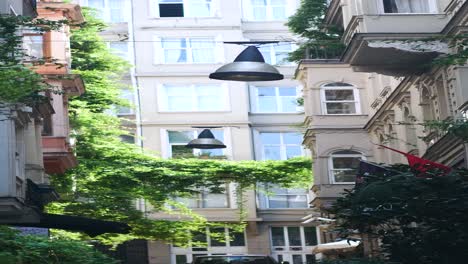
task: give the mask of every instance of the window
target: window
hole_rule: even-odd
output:
[[[214,16],[214,9],[213,5],[215,0],[158,0],[159,17],[210,17]]]
[[[228,104],[227,87],[220,85],[201,84],[185,85],[165,85],[160,88],[159,97],[159,107],[161,111],[176,112],[192,112],[215,111],[226,111],[228,108]]]
[[[23,37],[23,47],[26,57],[27,55],[27,60],[31,60],[42,59],[44,56],[44,44],[43,35],[39,34],[25,34]]]
[[[280,188],[275,186],[271,186],[265,185],[266,189],[265,193],[259,191],[259,207],[262,208],[276,209],[281,208],[308,208],[308,191],[305,189],[290,189]]]
[[[331,183],[344,183],[351,184],[349,183],[355,184],[355,179],[359,165],[361,159],[365,159],[361,153],[353,151],[346,150],[344,151],[338,151],[333,153],[330,158],[329,169],[330,167]]]
[[[88,0],[88,6],[97,10],[97,16],[102,19],[106,22],[116,23],[127,22],[128,20],[128,13],[130,9],[127,8],[128,0]]]
[[[199,193],[195,194],[194,197],[186,198],[188,197],[181,197],[175,198],[176,201],[181,203],[190,208],[230,208],[229,201],[229,196],[228,194],[229,190],[226,185],[222,187],[226,190],[222,193],[213,193],[206,189],[199,190]]]
[[[285,0],[243,0],[243,7],[244,19],[252,21],[279,21],[286,20],[293,12],[290,5],[292,4],[291,1]]]
[[[302,134],[297,133],[293,132],[261,132],[260,135],[262,158],[264,160],[284,160],[295,157],[303,155],[303,150],[301,145],[302,141]]]
[[[291,65],[294,63],[287,60],[289,53],[293,51],[294,50],[293,45],[294,44],[288,43],[277,43],[279,44],[274,44],[262,45],[259,49],[259,50],[262,54],[264,58],[266,63],[274,65]]]
[[[285,226],[285,227],[270,227],[271,234],[272,246],[275,247],[290,247],[295,246],[302,247],[313,246],[317,245],[316,227]]]
[[[128,42],[124,41],[114,41],[110,42],[109,46],[113,54],[114,54],[126,60],[129,60],[128,51],[129,53],[128,46]]]
[[[433,13],[436,9],[433,0],[382,0],[381,4],[383,5],[383,9],[384,13]]]
[[[133,107],[132,109],[134,99],[133,97],[134,95],[132,91],[128,89],[122,89],[121,91],[120,98],[124,100],[124,101],[130,105],[126,106],[121,106],[117,107],[117,114],[120,115],[129,115],[134,114]]]
[[[215,63],[215,43],[214,39],[208,38],[162,38],[162,44],[164,63]]]
[[[198,135],[197,131],[167,131],[169,147],[168,152],[168,156],[174,158],[188,158],[201,155],[212,156],[220,156],[224,155],[224,149],[191,149],[184,146]],[[218,129],[212,129],[211,131],[215,137],[217,139],[224,142],[224,130]]]
[[[334,115],[359,114],[360,112],[359,94],[357,88],[349,84],[345,83],[331,83],[323,86],[321,90],[321,95],[323,114]]]
[[[297,87],[257,87],[253,86],[252,89],[253,96],[252,101],[252,112],[259,113],[291,113],[298,112],[300,108],[297,103]]]

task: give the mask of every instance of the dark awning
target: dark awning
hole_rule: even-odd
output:
[[[84,217],[63,215],[47,214],[42,214],[40,222],[36,223],[12,223],[12,225],[18,226],[31,227],[52,228],[56,229],[60,229],[72,231],[78,231],[83,232],[91,236],[95,236],[106,233],[114,233],[127,234],[131,230],[130,226],[125,223],[92,219]]]

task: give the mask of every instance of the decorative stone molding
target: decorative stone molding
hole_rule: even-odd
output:
[[[376,40],[374,41],[368,41],[368,46],[372,48],[393,48],[404,51],[411,52],[419,53],[430,52],[434,52],[448,54],[449,50],[448,44],[440,41],[406,41],[392,40],[386,41]]]

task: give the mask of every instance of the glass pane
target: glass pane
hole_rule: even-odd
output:
[[[27,36],[24,36],[23,40],[23,44],[25,51],[26,54],[33,59],[43,58],[43,37],[39,35],[31,35]]]
[[[326,103],[327,111],[328,114],[355,114],[356,112],[356,107],[355,103]]]
[[[159,0],[159,3],[183,3],[183,0]]]
[[[285,195],[280,195],[276,196],[268,196],[269,206],[269,208],[288,208],[287,200],[287,196]]]
[[[282,227],[271,227],[272,243],[273,246],[285,246],[284,232],[284,228]]]
[[[306,264],[315,264],[316,262],[315,255],[308,255],[310,254],[306,255]]]
[[[271,51],[271,47],[268,45],[263,46],[265,47],[260,47],[259,50],[261,53],[266,63],[271,64],[272,64],[271,56],[272,58]]]
[[[333,169],[355,169],[359,168],[360,159],[362,159],[359,157],[333,157]]]
[[[88,0],[88,6],[92,8],[100,9],[104,7],[104,0]]]
[[[261,87],[257,88],[258,94],[259,97],[266,96],[276,96],[276,93],[275,88],[265,87],[263,87],[259,88]]]
[[[260,133],[260,137],[261,137],[262,144],[280,144],[280,133],[273,133],[263,132],[265,133]]]
[[[194,197],[177,197],[174,199],[175,201],[180,203],[184,205],[189,208],[198,208],[199,206],[199,200],[198,196],[200,196],[196,194],[192,196]]]
[[[204,195],[203,206],[205,208],[226,208],[228,207],[228,203],[227,194],[222,194],[206,193],[205,191]]]
[[[194,139],[194,135],[193,131],[168,131],[169,144],[170,143],[187,143],[191,140]]]
[[[275,6],[277,7],[272,7],[272,20],[285,20],[287,16],[286,15],[286,11],[285,6]]]
[[[192,58],[194,63],[213,63],[215,60],[214,53],[214,49],[212,48],[208,49],[204,48],[202,49],[193,49],[192,52]]]
[[[230,242],[230,246],[245,246],[245,236],[244,232],[235,232],[231,230],[229,230],[229,235],[231,240]]]
[[[224,154],[224,153],[223,149],[201,149],[200,152],[201,155],[206,155],[212,157],[219,156],[223,156]]]
[[[302,156],[302,147],[298,146],[287,146],[286,149],[286,159],[294,158],[295,157]]]
[[[191,0],[190,2],[189,0],[188,8],[187,12],[189,17],[207,17],[211,16],[211,1],[199,0],[200,1],[195,0]]]
[[[278,112],[276,97],[268,96],[261,96],[263,97],[259,97],[258,104],[258,112],[267,113],[273,113]]]
[[[270,0],[272,6],[273,5],[285,5],[285,0]]]
[[[256,21],[265,21],[266,19],[266,8],[261,6],[254,6],[253,9],[253,19]]]
[[[185,145],[173,145],[171,146],[172,156],[170,157],[175,158],[192,158],[194,157],[192,149],[185,147]]]
[[[296,144],[300,145],[302,142],[303,138],[302,134],[298,133],[283,133],[283,139],[285,144]]]
[[[295,98],[296,94],[296,88],[292,87],[293,88],[290,87],[286,88],[279,88],[279,95],[282,96],[294,96]]]
[[[177,97],[173,96],[169,96],[167,100],[168,108],[169,111],[190,111],[194,110],[192,97],[186,97],[188,96],[183,97],[181,96]]]
[[[165,63],[180,63],[187,62],[187,51],[184,49],[177,50],[173,49],[169,50],[165,50],[164,53]]]
[[[269,160],[281,160],[280,146],[264,146],[264,159]]]
[[[218,86],[201,85],[197,85],[196,88],[196,93],[199,95],[217,95],[221,94],[222,90],[222,88]]]
[[[355,178],[357,173],[357,168],[356,170],[352,170],[333,170],[333,174],[335,182],[351,182],[349,183],[355,182]]]
[[[326,101],[353,101],[354,99],[354,91],[352,90],[347,89],[345,90],[326,90],[325,93]]]
[[[296,112],[297,110],[297,108],[296,97],[281,97],[282,107],[281,112]]]
[[[289,243],[290,246],[300,246],[302,245],[301,242],[300,228],[298,227],[287,227],[288,231],[288,235]]]
[[[197,38],[193,39],[190,39],[190,46],[193,48],[214,48],[215,46],[214,40],[210,38]]]
[[[252,1],[252,5],[266,6],[267,4],[267,0],[250,0]]]
[[[185,255],[176,255],[176,264],[186,264],[188,263],[187,258],[187,256]]]
[[[305,195],[289,195],[287,196],[288,202],[288,208],[308,208],[307,200],[307,196]]]
[[[198,109],[196,110],[203,111],[219,111],[224,109],[224,101],[220,98],[216,96],[206,96],[202,97],[198,97]]]
[[[211,246],[214,247],[225,247],[227,246],[225,236],[225,228],[210,228],[210,232]]]
[[[302,259],[302,255],[293,255],[292,258],[293,256],[293,260],[292,264],[303,264]]]
[[[317,240],[316,227],[304,227],[305,243],[306,246],[313,246],[317,245]]]
[[[165,48],[177,49],[180,48],[186,48],[187,46],[186,39],[182,38],[166,38],[162,39],[162,47]]]

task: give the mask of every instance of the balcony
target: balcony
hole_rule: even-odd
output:
[[[423,72],[430,66],[430,62],[440,54],[449,52],[447,45],[435,40],[428,40],[431,38],[437,37],[449,21],[449,17],[444,14],[435,14],[431,13],[421,14],[407,13],[403,14],[397,13],[385,13],[387,14],[365,15],[359,15],[352,18],[346,29],[343,37],[343,41],[347,46],[342,59],[345,63],[349,63],[355,71],[362,72],[375,72],[387,75],[396,76],[406,76]]]
[[[66,137],[43,136],[42,139],[43,153],[44,165],[46,173],[51,174],[59,174],[64,173],[68,169],[77,166],[77,160],[68,142]]]

